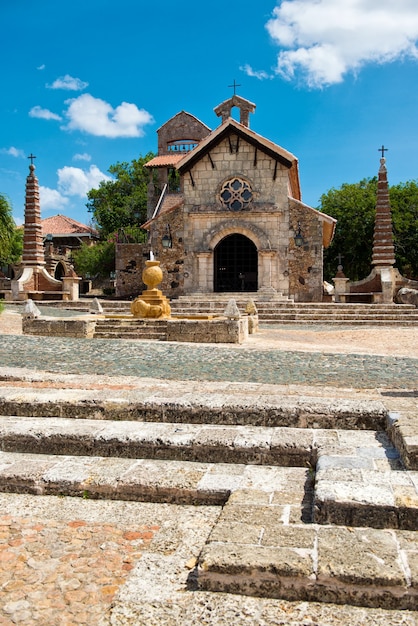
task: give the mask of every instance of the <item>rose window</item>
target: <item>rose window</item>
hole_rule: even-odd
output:
[[[234,178],[225,182],[222,187],[220,193],[220,198],[224,207],[230,210],[239,211],[247,208],[251,202],[253,194],[250,185],[245,181],[239,178]]]

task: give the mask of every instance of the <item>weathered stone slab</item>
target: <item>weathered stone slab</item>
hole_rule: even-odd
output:
[[[418,598],[418,591],[416,587],[416,551],[409,550],[413,541],[412,533],[362,529],[321,527],[316,525],[306,526],[266,525],[262,531],[262,515],[257,525],[251,518],[245,530],[245,522],[225,522],[221,516],[219,528],[215,528],[200,556],[198,568],[198,585],[200,589],[214,591],[273,598],[293,599],[392,609],[415,609]]]
[[[31,318],[23,317],[22,322],[22,330],[24,334],[47,336],[73,337],[78,338],[93,338],[96,322],[97,321],[89,319],[47,318]]]

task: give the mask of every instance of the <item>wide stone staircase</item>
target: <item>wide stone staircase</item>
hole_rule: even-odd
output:
[[[222,315],[227,303],[231,298],[236,301],[240,311],[244,312],[247,304],[250,300],[254,301],[258,311],[260,323],[265,324],[328,324],[333,323],[345,325],[418,325],[418,309],[412,305],[386,304],[336,303],[332,302],[310,303],[298,303],[290,301],[274,300],[267,301],[262,299],[255,293],[238,293],[225,294],[198,294],[187,296],[183,296],[171,302],[172,315],[189,316],[200,314],[207,314]]]
[[[12,385],[3,384],[0,390],[0,492],[87,498],[220,506],[220,514],[200,554],[190,578],[189,593],[200,590],[293,600],[312,601],[391,609],[418,609],[418,446],[414,415],[392,415],[381,401],[345,397],[285,396],[274,385],[217,383],[178,383],[143,379],[137,388],[126,390],[74,388],[63,379],[40,389],[15,378]]]

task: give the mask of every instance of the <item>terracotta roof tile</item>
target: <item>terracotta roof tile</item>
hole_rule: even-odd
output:
[[[98,238],[98,232],[94,229],[73,219],[63,215],[59,214],[41,220],[43,235],[44,237],[48,234],[57,235],[92,235]]]
[[[172,153],[174,154],[159,155],[155,157],[146,163],[145,162],[144,167],[166,167],[171,165],[174,166],[184,157],[185,153]]]

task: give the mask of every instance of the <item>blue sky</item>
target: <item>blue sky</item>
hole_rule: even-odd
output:
[[[312,206],[318,206],[320,195],[329,189],[376,175],[379,164],[378,147],[385,143],[390,184],[417,179],[418,111],[418,9],[415,0],[337,0],[213,0],[204,3],[193,0],[118,0],[72,0],[69,4],[52,0],[0,0],[0,19],[2,26],[0,65],[2,79],[0,153],[0,192],[10,197],[16,222],[21,224],[24,214],[24,191],[30,152],[37,156],[35,163],[41,189],[42,218],[61,213],[88,224],[90,217],[86,208],[86,191],[108,175],[108,167],[118,161],[129,161],[157,148],[156,130],[174,114],[184,109],[214,129],[219,122],[212,109],[233,94],[229,87],[235,79],[240,85],[236,93],[258,105],[250,128],[298,156],[303,200]]]

